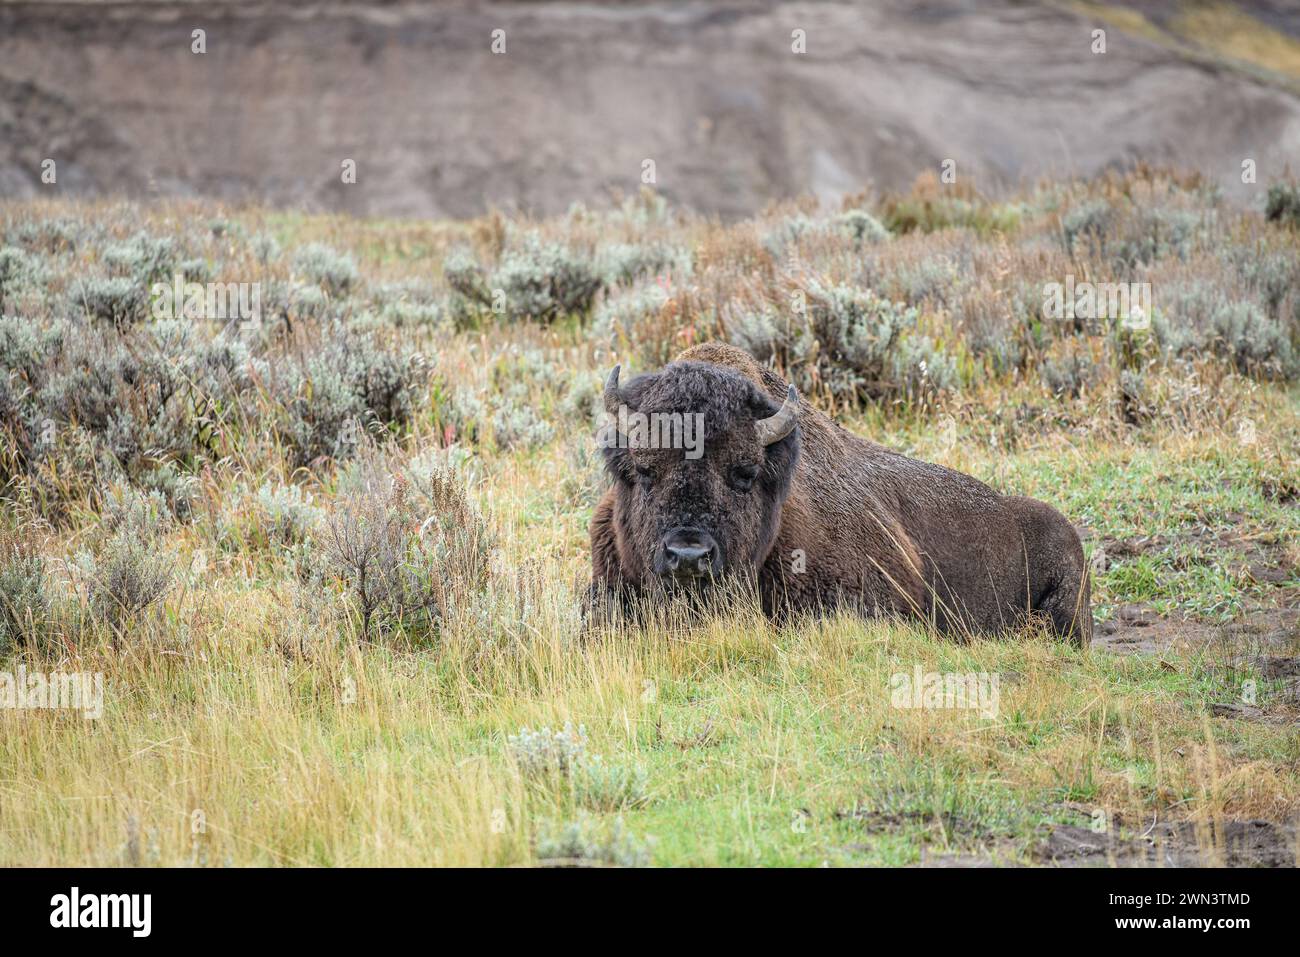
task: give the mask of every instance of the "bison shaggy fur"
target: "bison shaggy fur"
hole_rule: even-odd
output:
[[[794,393],[781,378],[735,347],[711,342],[691,348],[661,370],[617,386],[617,369],[611,379],[618,404],[640,413],[701,413],[704,430],[703,454],[692,460],[679,448],[624,447],[618,442],[602,442],[612,484],[597,506],[591,526],[592,600],[602,607],[633,607],[666,592],[706,593],[728,575],[754,583],[766,614],[776,618],[848,608],[868,616],[887,615],[923,619],[948,635],[990,634],[1013,628],[1032,615],[1041,618],[1055,634],[1085,644],[1092,636],[1089,575],[1079,535],[1065,516],[1038,500],[1000,494],[976,479],[942,466],[915,460],[846,431]],[[780,421],[790,430],[775,440],[757,424],[777,415],[788,395],[797,403],[797,415]]]

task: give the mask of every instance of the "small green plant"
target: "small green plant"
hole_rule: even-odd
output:
[[[691,270],[691,256],[689,250],[660,243],[616,243],[603,247],[601,251],[601,270],[607,284],[628,287],[644,279],[671,276],[679,282],[688,277]]]
[[[1274,183],[1269,187],[1265,205],[1265,218],[1270,222],[1275,222],[1285,226],[1300,227],[1300,186],[1286,183]]]
[[[633,343],[641,340],[641,333],[660,313],[669,298],[658,285],[645,284],[607,295],[596,309],[592,329],[592,337],[607,343],[613,348],[617,348],[624,342]]]
[[[815,220],[803,215],[796,215],[785,218],[763,236],[763,245],[771,256],[778,261],[785,259],[792,248],[796,246],[805,237],[822,231],[822,227]]]
[[[471,250],[465,247],[457,247],[449,252],[443,262],[443,277],[461,304],[460,309],[467,313],[492,306],[493,297],[485,272],[476,260]]]
[[[355,261],[350,256],[322,243],[311,243],[299,249],[294,255],[293,264],[296,271],[334,298],[345,296],[356,286],[360,277]]]
[[[554,439],[555,429],[551,423],[540,417],[531,404],[516,404],[507,397],[498,397],[492,419],[492,427],[497,447],[504,450],[515,449],[537,449]]]
[[[145,287],[157,282],[170,281],[175,270],[179,254],[176,242],[170,238],[154,238],[141,231],[125,242],[115,243],[105,247],[101,258],[113,276],[130,278]]]
[[[116,633],[165,596],[173,584],[173,560],[160,546],[161,536],[170,523],[170,511],[164,499],[156,493],[145,495],[129,487],[121,486],[111,490],[105,501],[100,524],[100,541],[95,551],[83,551],[76,556],[74,564],[80,575],[93,619],[106,625]]]
[[[951,384],[953,368],[931,343],[913,342],[905,353],[898,350],[905,331],[915,328],[918,311],[875,295],[871,290],[811,278],[791,284],[790,294],[800,302],[800,309],[787,318],[769,312],[745,313],[733,317],[730,326],[731,340],[763,362],[773,362],[787,371],[802,391],[824,390],[839,399],[856,405],[863,400],[901,394],[921,386],[929,368],[920,364],[930,360],[937,371],[927,381],[945,388]]]
[[[569,786],[577,803],[594,811],[613,811],[637,808],[648,802],[648,776],[643,767],[617,762],[607,762],[601,755],[588,753],[585,728],[567,723],[559,732],[544,726],[536,730],[525,727],[507,739],[507,750],[525,779],[546,788]]]
[[[5,234],[5,241],[37,253],[57,255],[76,250],[96,231],[85,224],[67,217],[55,217],[18,223]]]
[[[890,238],[889,230],[877,219],[865,210],[854,208],[841,213],[835,220],[837,226],[859,244],[872,244],[885,241]]]
[[[1091,252],[1096,255],[1104,255],[1114,217],[1110,204],[1104,200],[1095,199],[1082,202],[1068,211],[1062,218],[1062,234],[1066,252],[1078,256]]]
[[[420,393],[428,379],[429,368],[418,354],[393,350],[382,339],[370,333],[356,331],[340,323],[332,323],[321,331],[321,345],[285,371],[275,384],[280,413],[279,432],[292,451],[295,465],[305,465],[327,457],[345,460],[354,456],[366,435],[379,438],[406,425],[414,416]]]
[[[490,539],[485,525],[452,472],[435,467],[398,466],[387,452],[369,448],[346,478],[333,513],[327,519],[321,535],[327,568],[343,585],[350,604],[359,619],[363,638],[400,633],[417,640],[433,637],[444,618],[466,603],[486,586],[489,574]]]
[[[576,866],[587,864],[602,864],[621,867],[645,867],[651,863],[652,842],[637,837],[626,828],[621,818],[603,826],[584,813],[574,820],[547,823],[540,830],[536,840],[535,853],[538,859],[546,863]]]
[[[507,250],[491,279],[492,289],[503,292],[505,310],[508,318],[550,323],[566,315],[588,315],[603,282],[593,266],[564,246],[529,237],[521,247]],[[486,305],[493,305],[491,297]]]
[[[648,785],[648,774],[642,766],[617,762],[607,762],[601,755],[591,755],[581,762],[574,777],[575,797],[581,805],[595,811],[622,811],[640,807],[649,802]]]
[[[41,282],[41,272],[37,260],[21,248],[13,246],[0,247],[0,314],[2,314],[7,302],[11,299],[16,298],[16,294],[24,287]]]
[[[312,495],[296,485],[268,481],[261,484],[255,492],[241,487],[238,493],[231,496],[229,504],[218,519],[218,539],[223,545],[233,548],[244,548],[259,544],[290,551],[308,542],[324,520],[325,511],[314,500]]]
[[[71,288],[70,296],[72,308],[81,311],[93,318],[120,328],[148,318],[150,302],[144,286],[137,279],[128,277],[96,278],[92,277],[77,281]]]
[[[527,778],[535,780],[569,775],[584,762],[587,756],[587,737],[585,727],[580,725],[575,729],[571,723],[566,723],[564,727],[557,731],[545,726],[534,730],[525,726],[516,734],[507,738],[507,749],[523,775]]]
[[[42,630],[49,618],[51,607],[50,588],[44,559],[29,541],[8,531],[0,531],[0,656],[7,654],[17,645],[31,642]]]
[[[766,232],[763,238],[763,245],[775,260],[783,261],[804,242],[819,243],[834,247],[845,247],[845,239],[858,247],[887,241],[891,232],[875,217],[863,209],[854,208],[829,218],[815,218],[801,214],[787,217]]]
[[[271,235],[261,231],[250,238],[249,243],[250,251],[257,262],[264,266],[278,260],[282,253],[281,244]]]
[[[288,546],[306,541],[320,521],[323,514],[322,509],[314,503],[311,495],[298,486],[267,483],[260,486],[256,495],[257,509],[264,523],[263,528],[268,540]]]
[[[1263,377],[1288,379],[1300,374],[1290,340],[1281,324],[1267,317],[1259,307],[1249,302],[1222,303],[1211,316],[1211,348],[1230,362],[1238,370],[1247,374],[1253,373]]]
[[[331,311],[330,297],[319,285],[276,281],[267,284],[264,299],[264,312],[269,315],[276,316],[290,323],[301,321],[318,321],[328,319]]]
[[[892,359],[895,386],[906,398],[924,405],[930,404],[939,396],[956,388],[958,381],[956,360],[929,336],[912,334],[902,337]]]
[[[1063,354],[1048,357],[1041,367],[1041,375],[1044,383],[1052,394],[1058,398],[1076,399],[1083,393],[1084,389],[1098,377],[1099,371],[1097,365],[1088,355],[1076,350],[1068,350]]]
[[[410,327],[436,327],[443,321],[443,310],[433,299],[431,289],[422,283],[383,283],[373,290],[374,309],[380,322],[397,328]]]

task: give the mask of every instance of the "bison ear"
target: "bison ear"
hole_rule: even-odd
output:
[[[759,392],[754,403],[755,430],[764,452],[764,465],[760,474],[763,487],[779,499],[783,499],[789,490],[800,453],[801,440],[798,425],[798,396],[793,386],[789,386],[784,402],[779,407],[767,394]]]
[[[631,464],[627,449],[627,438],[622,432],[620,426],[620,412],[626,409],[627,397],[619,382],[621,366],[617,364],[607,377],[604,388],[603,397],[607,420],[597,433],[597,443],[602,452],[607,473],[616,481],[632,482]]]

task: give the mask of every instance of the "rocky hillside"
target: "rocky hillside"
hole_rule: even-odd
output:
[[[811,192],[827,199],[868,186],[896,190],[948,159],[987,192],[1040,175],[1086,174],[1137,158],[1201,169],[1241,201],[1254,198],[1240,183],[1241,162],[1254,158],[1264,183],[1300,152],[1300,46],[1294,41],[1299,17],[1290,3],[1253,5],[1249,14],[1229,5],[1135,4],[1124,7],[938,0],[924,3],[288,3],[0,3],[0,196],[30,196],[54,187],[64,194],[196,195],[392,216],[470,216],[491,205],[547,213],[637,190],[652,159],[657,189],[671,200],[734,218],[779,197]],[[57,187],[41,184],[41,162],[57,161]],[[1096,28],[1106,29],[1106,53],[1092,52]],[[344,161],[356,163],[356,183],[342,183]],[[206,53],[192,52],[196,29],[205,31]],[[792,51],[794,31],[803,31],[806,53]],[[504,30],[504,53],[492,52],[495,30]]]

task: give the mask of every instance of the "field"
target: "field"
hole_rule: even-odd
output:
[[[677,212],[652,193],[538,222],[493,214],[470,222],[374,221],[185,202],[0,204],[0,483],[0,672],[103,674],[103,713],[0,707],[0,865],[755,865],[1170,864],[1295,865],[1300,843],[1300,191],[1261,185],[1257,209],[1234,209],[1198,178],[1145,168],[1088,182],[1047,182],[1006,203],[924,178],[907,194],[857,196],[838,210],[791,202],[730,225]],[[1080,650],[1034,632],[956,643],[913,623],[838,618],[776,629],[741,602],[721,617],[638,629],[584,623],[588,519],[605,482],[594,441],[604,374],[653,370],[691,343],[718,338],[749,348],[855,433],[1057,506],[1079,526],[1093,567],[1097,640]],[[900,707],[891,682],[917,670],[995,679],[992,708]],[[1150,303],[1118,314],[1044,316],[1045,283],[1149,283]],[[189,283],[257,283],[258,316],[214,315],[222,301],[173,295],[178,273]]]

